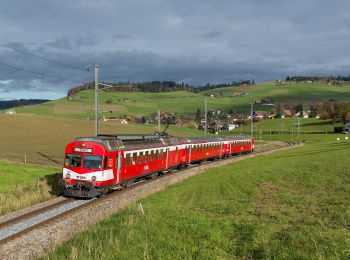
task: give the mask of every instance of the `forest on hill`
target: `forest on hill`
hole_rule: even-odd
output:
[[[182,83],[178,83],[173,81],[154,81],[137,83],[125,82],[112,83],[102,82],[115,87],[113,87],[104,89],[104,91],[109,92],[141,92],[158,93],[162,92],[183,91],[198,92],[211,89],[227,87],[246,85],[255,83],[255,80],[242,80],[238,81],[233,81],[228,83],[212,84],[207,83],[206,85],[202,86],[196,86],[181,82]],[[69,97],[83,90],[94,89],[95,87],[94,82],[89,82],[72,88],[68,90],[67,97]]]
[[[51,100],[43,99],[20,99],[18,100],[12,100],[0,101],[0,110],[2,110],[17,107],[21,106],[25,106],[39,104],[44,103],[49,101]]]

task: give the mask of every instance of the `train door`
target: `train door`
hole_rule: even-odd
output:
[[[189,149],[189,156],[188,159],[189,157],[188,162],[189,164],[191,161],[192,150],[192,146],[190,144]]]
[[[120,181],[120,176],[122,161],[122,154],[123,153],[119,152],[116,158],[116,180],[118,184]]]
[[[179,149],[177,146],[175,149],[175,158],[173,164],[179,164],[179,159],[178,161],[179,157]]]
[[[169,162],[169,148],[166,148],[166,170],[168,168]]]

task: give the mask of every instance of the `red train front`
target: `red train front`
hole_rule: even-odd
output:
[[[115,159],[118,153],[117,151],[110,151],[106,145],[106,144],[95,138],[78,138],[77,140],[68,144],[66,148],[65,159],[63,170],[63,175],[62,184],[64,187],[64,192],[66,196],[83,197],[89,197],[87,198],[95,197],[107,192],[109,187],[115,185],[116,181],[116,176]]]

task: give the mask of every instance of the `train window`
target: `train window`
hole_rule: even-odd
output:
[[[75,154],[66,154],[66,158],[65,163],[66,166],[76,167],[80,167],[81,163],[81,155]]]
[[[125,156],[126,160],[126,166],[129,166],[130,164],[130,153],[126,154],[126,158]]]
[[[156,150],[155,156],[155,160],[158,160],[159,156],[159,150]]]
[[[148,158],[149,160],[148,156],[149,158],[149,151],[146,151],[145,154],[145,163],[148,163]]]
[[[97,169],[101,169],[102,165],[102,156],[85,155],[83,161],[83,167],[86,168],[90,169],[93,168]]]
[[[109,168],[107,162],[108,161],[108,157],[106,155],[104,158],[104,169]]]
[[[163,149],[160,149],[160,159],[163,159]]]
[[[154,159],[154,151],[152,150],[150,154],[150,161],[153,161]]]
[[[143,152],[140,152],[139,155],[139,164],[142,164],[144,160],[143,157]]]
[[[136,165],[137,157],[137,153],[133,153],[132,160],[132,165]]]
[[[178,154],[178,147],[176,147],[176,152],[175,153],[177,157]]]

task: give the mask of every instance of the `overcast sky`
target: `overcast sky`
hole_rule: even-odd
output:
[[[101,68],[101,81],[111,82],[128,80],[132,82],[158,80],[170,80],[195,84],[217,83],[243,79],[253,79],[260,81],[283,78],[288,75],[308,75],[350,74],[350,61],[349,57],[350,41],[350,0],[264,0],[146,0],[142,1],[126,0],[62,0],[58,1],[38,0],[7,0],[0,3],[0,44],[60,62],[71,66],[65,66],[35,57],[0,46],[0,98],[55,98],[64,96],[67,89],[82,82],[93,81],[93,72],[83,71],[87,64],[99,64]]]

